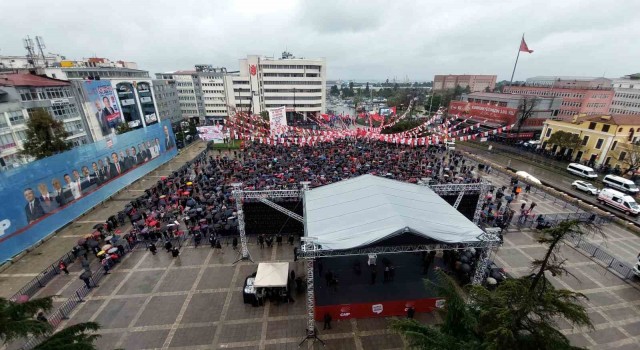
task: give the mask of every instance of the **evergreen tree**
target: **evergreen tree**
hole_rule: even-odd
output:
[[[37,159],[45,158],[68,150],[72,148],[71,144],[65,140],[70,134],[65,130],[62,122],[57,120],[50,116],[44,108],[39,108],[34,110],[26,124],[27,128],[26,133],[27,137],[23,144],[23,150],[20,152],[24,155],[33,157]]]
[[[25,302],[17,303],[0,297],[0,340],[6,344],[14,340],[31,336],[42,336],[47,334],[51,329],[50,323],[40,321],[35,318],[36,314],[41,311],[44,312],[49,311],[52,307],[52,298],[47,298],[33,299]]]

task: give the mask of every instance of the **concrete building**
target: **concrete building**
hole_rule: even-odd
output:
[[[177,84],[175,80],[154,79],[152,82],[154,93],[157,103],[159,120],[169,119],[173,123],[178,122],[182,120],[182,114],[178,95]]]
[[[171,79],[176,81],[183,118],[198,117],[205,119],[218,119],[228,116],[237,110],[258,114],[269,108],[286,106],[289,120],[293,120],[295,114],[297,119],[303,119],[310,115],[324,113],[326,109],[326,65],[324,59],[314,59],[296,58],[285,51],[280,59],[251,55],[239,60],[239,71],[232,71],[207,65],[198,65],[192,70],[156,74],[157,79]]]
[[[564,77],[535,77],[527,79],[527,82],[522,86],[505,86],[502,92],[507,93],[538,96],[541,97],[561,97],[563,100],[558,117],[566,119],[570,119],[575,115],[579,114],[596,115],[603,115],[608,113],[613,98],[614,92],[611,86],[611,80],[604,78],[586,78]]]
[[[14,73],[0,74],[0,160],[0,166],[17,166],[31,160],[18,154],[26,137],[26,123],[31,114],[38,108],[46,109],[52,117],[63,122],[64,127],[71,135],[66,139],[76,146],[90,142],[90,133],[86,124],[83,120],[78,101],[75,96],[70,82],[24,73]]]
[[[531,96],[512,94],[478,92],[469,94],[463,94],[460,101],[451,101],[449,108],[449,114],[457,114],[464,118],[470,118],[480,122],[488,126],[500,126],[509,125],[517,123],[520,117],[520,107],[527,98],[531,100]],[[537,102],[532,111],[532,115],[525,121],[520,129],[520,135],[511,134],[514,137],[525,139],[538,138],[542,130],[543,123],[548,119],[556,118],[563,99],[556,97],[541,97]]]
[[[590,115],[582,114],[574,116],[569,120],[549,120],[545,121],[541,137],[542,147],[571,158],[572,161],[587,164],[591,166],[597,166],[601,165],[624,170],[629,167],[630,157],[638,157],[635,144],[640,141],[640,118],[634,115]],[[557,145],[549,143],[549,138],[556,132],[560,130],[578,135],[582,142],[574,149],[563,148]]]
[[[628,75],[618,79],[613,79],[612,83],[614,91],[614,96],[608,113],[617,114],[621,114],[638,115],[640,119],[640,73]]]
[[[483,92],[487,90],[487,87],[491,92],[495,87],[497,76],[495,75],[434,75],[433,91],[439,91],[452,90],[459,86],[463,89],[469,88],[471,92]]]

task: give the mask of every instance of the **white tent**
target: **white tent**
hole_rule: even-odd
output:
[[[289,262],[275,262],[273,263],[259,263],[254,283],[254,288],[271,287],[286,287],[287,285],[289,270]]]
[[[305,236],[317,238],[317,243],[324,249],[341,250],[362,247],[406,233],[445,243],[477,242],[482,230],[428,187],[392,180],[371,175],[365,175],[324,186],[305,192],[304,201]]]

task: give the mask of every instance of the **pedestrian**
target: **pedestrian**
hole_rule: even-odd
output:
[[[331,315],[327,312],[324,316],[324,325],[323,330],[331,329],[331,323],[332,319]]]
[[[232,245],[234,250],[237,250],[238,242],[237,237],[234,237],[232,241]]]
[[[530,206],[529,211],[531,211],[538,205],[534,202],[532,202]]]
[[[258,243],[261,249],[265,248],[264,247],[264,240],[265,242],[264,235],[262,234],[258,236]]]
[[[297,261],[298,259],[298,248],[296,247],[293,248],[294,261]]]
[[[104,274],[106,275],[110,274],[109,271],[110,267],[110,263],[108,259],[106,258],[105,258],[101,260],[101,265],[102,265],[105,272]]]
[[[296,276],[295,271],[293,270],[291,270],[290,274],[290,278],[293,282],[295,280]]]
[[[69,272],[67,266],[63,260],[60,260],[58,267],[59,267],[59,270],[65,272],[66,275],[69,275]]]
[[[164,245],[165,248],[167,252],[171,252],[171,250],[173,246],[170,240],[167,240]]]
[[[179,247],[173,247],[171,251],[172,257],[174,257],[174,258],[179,256],[180,252],[178,248]]]
[[[409,306],[411,307],[408,307],[407,312],[407,317],[408,319],[412,319],[414,318],[415,310],[413,306]]]
[[[389,280],[389,266],[385,266],[383,273],[383,283],[387,283]]]
[[[525,193],[528,193],[526,194],[530,193],[531,189],[531,185],[530,184],[526,184],[528,185],[525,187]]]
[[[395,268],[392,264],[389,268],[390,269],[389,271],[389,275],[390,281],[394,281],[395,275]]]
[[[124,256],[125,254],[125,250],[123,245],[121,244],[120,243],[117,247],[118,251],[120,256]]]
[[[157,248],[154,243],[150,243],[148,247],[149,249],[152,254],[152,255],[156,255],[157,251]]]
[[[41,312],[38,312],[36,319],[41,322],[48,322],[47,318],[45,317],[44,312],[40,311]]]
[[[526,205],[526,202],[525,202],[521,204],[521,209],[520,207],[521,211],[525,209]]]
[[[81,264],[82,268],[86,271],[90,271],[90,264],[87,258],[81,258]]]
[[[92,288],[90,282],[90,278],[88,276],[87,277],[83,271],[83,274],[80,275],[79,279],[81,279],[85,284],[88,290]]]
[[[210,244],[211,248],[215,248],[216,238],[214,235],[215,234],[211,234],[208,239]]]

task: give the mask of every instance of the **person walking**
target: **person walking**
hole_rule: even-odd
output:
[[[152,254],[152,255],[156,255],[157,251],[157,248],[154,243],[150,243],[148,247],[149,249]]]
[[[66,275],[69,275],[69,272],[67,266],[63,260],[60,260],[59,264],[58,265],[59,270],[65,272]]]
[[[102,265],[105,272],[104,274],[106,275],[110,274],[109,271],[110,267],[110,263],[108,259],[106,258],[105,258],[101,260],[101,265]]]
[[[85,284],[87,288],[87,289],[91,289],[90,276],[91,274],[86,271],[84,271],[79,277]]]
[[[171,251],[172,257],[174,257],[174,258],[179,256],[180,252],[178,248],[179,247],[173,247]]]

